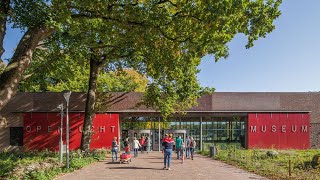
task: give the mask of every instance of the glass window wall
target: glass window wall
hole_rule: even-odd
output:
[[[243,116],[217,117],[206,116],[202,116],[202,130],[203,143],[207,143],[209,144],[214,143],[218,144],[221,143],[230,144],[235,143],[240,146],[244,147],[245,123],[247,117]],[[183,129],[187,130],[187,135],[194,137],[199,144],[200,142],[200,117],[174,117],[168,118],[165,122],[161,117],[160,124],[161,130],[166,129]],[[125,117],[121,119],[121,130],[140,129],[158,129],[159,124],[158,117]]]

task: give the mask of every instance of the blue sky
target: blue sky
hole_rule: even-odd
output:
[[[217,92],[290,92],[313,91],[320,91],[320,13],[319,9],[320,5],[320,0],[307,0],[303,1],[297,0],[283,0],[281,7],[282,15],[275,21],[276,29],[264,39],[260,39],[255,42],[255,46],[249,49],[245,49],[246,37],[238,34],[230,44],[230,56],[226,59],[221,59],[219,62],[215,63],[213,58],[209,56],[204,57],[199,68],[201,71],[198,76],[199,83],[203,86],[215,87]],[[21,36],[20,30],[16,29],[10,29],[7,33],[5,41],[5,47],[6,51],[2,58],[11,57],[13,51]]]
[[[281,7],[282,15],[275,21],[276,29],[270,34],[266,38],[256,41],[254,47],[249,49],[245,49],[246,37],[242,35],[238,35],[230,44],[230,56],[226,60],[222,59],[217,63],[209,56],[203,58],[200,67],[201,73],[197,76],[202,86],[206,86],[215,87],[217,92],[250,92],[254,91],[281,92],[320,91],[320,13],[319,9],[320,5],[320,0],[306,0],[306,1],[292,0],[284,1]]]

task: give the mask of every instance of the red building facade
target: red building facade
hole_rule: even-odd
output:
[[[248,113],[247,134],[248,132],[247,148],[261,148],[268,149],[266,148],[287,149],[306,149],[310,148],[310,114],[308,113]]]
[[[287,93],[257,93],[228,93],[218,92],[211,95],[205,95],[198,99],[198,106],[188,109],[185,115],[175,115],[167,130],[186,130],[186,134],[197,138],[197,143],[200,147],[204,143],[237,143],[246,148],[306,149],[320,147],[320,102],[320,93],[307,92]],[[0,112],[2,116],[6,118],[6,122],[0,122],[0,150],[11,148],[38,149],[38,150],[47,149],[55,151],[59,150],[60,131],[60,111],[57,106],[65,101],[62,93],[46,92],[48,93],[18,93]],[[122,123],[127,121],[128,124],[136,122],[140,123],[149,117],[154,121],[143,128],[152,128],[150,135],[156,141],[161,138],[163,128],[159,134],[157,122],[162,118],[160,113],[155,110],[139,104],[143,97],[142,93],[119,93],[113,93],[108,102],[108,111],[96,115],[93,120],[93,127],[94,131],[91,142],[90,148],[107,148],[111,146],[112,138],[117,137],[122,140],[126,137],[125,130],[144,130],[136,129],[126,126],[121,127]],[[84,120],[86,93],[80,93],[74,92],[70,97],[69,111],[70,127],[70,151],[79,148],[81,141],[81,132]],[[65,144],[65,118],[63,119],[63,140]]]
[[[28,150],[40,150],[47,149],[55,151],[59,151],[60,129],[60,118],[59,114],[55,113],[24,113],[24,124],[23,141],[24,147]],[[111,146],[112,141],[113,137],[119,137],[119,114],[114,114],[109,113],[105,114],[96,114],[93,120],[93,134],[91,140],[90,148],[92,149],[107,148]],[[81,138],[84,119],[84,113],[69,113],[70,133],[70,150],[74,150],[79,148],[81,143]],[[63,124],[63,140],[65,144],[66,120],[64,117]]]

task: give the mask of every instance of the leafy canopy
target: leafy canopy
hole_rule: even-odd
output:
[[[89,72],[89,66],[87,60],[80,63],[69,58],[65,54],[63,59],[59,59],[60,57],[54,57],[46,56],[46,61],[42,60],[38,57],[34,58],[32,64],[26,73],[26,79],[21,82],[19,86],[19,90],[23,92],[44,92],[48,91],[57,92],[61,92],[64,90],[70,90],[74,92],[85,92],[88,90]],[[97,92],[128,92],[132,91],[139,92],[144,92],[148,82],[148,80],[146,77],[131,69],[125,69],[117,71],[101,71],[99,74]]]
[[[145,95],[145,101],[148,106],[158,107],[165,117],[175,111],[182,110],[196,104],[196,100],[199,95],[200,88],[195,75],[199,72],[197,68],[202,57],[208,54],[214,55],[215,61],[228,55],[228,48],[227,43],[231,41],[236,34],[241,33],[248,37],[247,48],[253,46],[253,42],[259,38],[264,37],[274,29],[273,21],[280,15],[279,6],[282,0],[234,0],[214,1],[192,0],[94,0],[87,1],[81,0],[56,0],[46,1],[36,0],[22,1],[14,0],[14,15],[11,20],[18,27],[24,27],[35,26],[40,22],[46,26],[55,28],[59,31],[55,34],[59,39],[58,47],[71,50],[72,46],[77,49],[74,53],[77,57],[80,54],[89,60],[92,52],[109,67],[122,68],[131,68],[140,72],[150,79]],[[79,59],[73,58],[76,62]]]

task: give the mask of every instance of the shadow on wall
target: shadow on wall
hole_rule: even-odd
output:
[[[24,147],[28,150],[42,150],[47,149],[53,151],[59,151],[60,131],[60,117],[58,113],[26,113],[24,117]],[[114,136],[118,137],[118,126],[119,118],[118,114],[96,114],[93,120],[93,127],[94,131],[91,140],[90,148],[94,149],[99,148],[106,148],[111,146],[112,139]],[[80,148],[81,140],[82,130],[84,119],[84,113],[69,113],[70,131],[70,147],[69,145],[70,150],[74,150]],[[65,136],[66,134],[66,120],[64,117],[63,124],[63,139],[64,145],[66,142]]]

